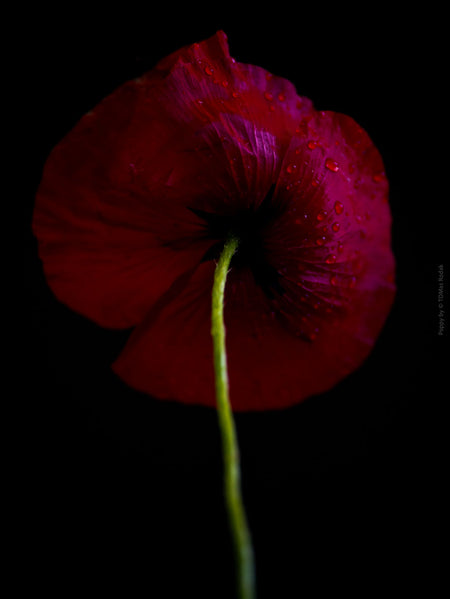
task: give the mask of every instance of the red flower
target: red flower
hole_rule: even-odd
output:
[[[328,389],[359,366],[368,354],[385,321],[394,297],[394,261],[390,247],[390,214],[382,159],[366,133],[347,115],[315,111],[309,99],[298,96],[292,84],[256,66],[238,63],[230,57],[225,33],[220,32],[207,41],[181,49],[160,62],[154,70],[122,86],[86,115],[50,154],[37,196],[33,225],[48,282],[59,300],[105,327],[120,328],[136,327],[113,369],[129,385],[158,397],[215,406],[210,316],[210,301],[215,259],[229,230],[235,230],[242,240],[227,281],[225,317],[232,406],[236,411],[284,407]]]

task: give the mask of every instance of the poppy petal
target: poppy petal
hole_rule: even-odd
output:
[[[181,275],[199,262],[211,244],[204,236],[204,224],[194,212],[201,209],[221,213],[234,212],[245,203],[262,201],[278,172],[293,122],[306,114],[310,106],[309,100],[300,101],[290,82],[269,76],[263,69],[238,64],[230,57],[225,34],[220,32],[208,40],[181,50],[160,62],[154,70],[120,87],[86,115],[53,151],[46,164],[36,200],[33,225],[48,282],[59,299],[105,327],[124,328],[138,324],[153,304]],[[282,99],[279,110],[272,114],[264,97],[269,83]]]
[[[325,112],[307,119],[293,137],[284,158],[273,200],[283,208],[266,232],[265,252],[272,267],[278,272],[282,293],[269,298],[249,269],[232,268],[227,281],[225,315],[231,396],[234,411],[282,408],[330,388],[360,365],[368,355],[385,321],[395,294],[393,257],[390,246],[390,215],[386,199],[388,189],[381,158],[366,133],[348,116]],[[213,406],[215,402],[210,340],[210,302],[214,263],[208,263],[198,268],[187,284],[133,333],[124,351],[114,365],[115,372],[131,386],[159,397]],[[320,144],[311,143],[313,132]]]
[[[391,288],[367,292],[364,296],[367,312],[350,313],[345,322],[332,322],[313,343],[291,333],[280,313],[276,311],[250,273],[230,270],[226,291],[225,318],[231,401],[233,410],[242,411],[284,408],[330,388],[361,364],[371,349],[392,300]],[[211,293],[214,263],[208,262],[199,267],[184,288],[174,290],[132,334],[126,346],[113,366],[113,370],[129,385],[138,390],[160,398],[215,407],[214,380],[210,327],[211,309]]]

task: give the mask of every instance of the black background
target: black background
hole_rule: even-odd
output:
[[[231,53],[239,61],[257,64],[292,81],[300,94],[310,97],[317,108],[348,113],[365,128],[383,155],[391,188],[394,251],[397,261],[398,297],[378,342],[364,366],[330,391],[285,411],[236,415],[242,457],[243,491],[256,551],[259,599],[322,596],[326,584],[336,591],[366,596],[371,589],[428,585],[439,531],[440,469],[437,427],[444,389],[443,338],[438,335],[438,265],[443,263],[443,197],[432,188],[439,177],[433,164],[436,148],[428,133],[431,112],[437,118],[439,35],[428,38],[429,29],[421,14],[409,13],[394,21],[391,12],[379,6],[359,13],[342,6],[302,12],[271,2],[244,22],[242,13],[228,7],[220,18],[200,6],[181,13],[176,6],[151,11],[130,3],[113,13],[80,6],[28,15],[29,26],[20,39],[19,69],[27,83],[27,139],[22,153],[27,162],[23,208],[24,226],[26,315],[31,318],[24,343],[28,367],[23,374],[24,392],[20,405],[27,426],[23,475],[26,486],[27,542],[33,567],[28,573],[37,588],[66,597],[73,589],[103,593],[121,590],[121,596],[233,598],[233,563],[222,496],[220,443],[215,411],[158,401],[126,388],[109,369],[130,333],[104,330],[58,303],[45,283],[30,226],[34,196],[48,153],[83,114],[124,81],[152,68],[159,59],[185,44],[201,40],[223,28],[228,35]]]

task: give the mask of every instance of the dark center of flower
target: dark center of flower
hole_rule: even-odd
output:
[[[249,268],[252,272],[256,282],[270,298],[274,297],[274,293],[282,294],[283,290],[277,270],[268,263],[264,241],[264,232],[269,225],[278,215],[279,210],[273,201],[273,193],[276,185],[272,186],[262,202],[258,207],[252,207],[227,216],[191,208],[192,212],[205,221],[205,235],[210,239],[216,241],[205,254],[203,261],[218,259],[221,253],[226,239],[231,235],[235,235],[239,240],[238,250],[232,260],[232,266],[237,269],[244,268]]]

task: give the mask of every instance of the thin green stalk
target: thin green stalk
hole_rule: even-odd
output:
[[[222,441],[222,446],[224,465],[224,487],[226,504],[234,547],[237,572],[238,599],[255,599],[255,592],[254,559],[251,539],[242,499],[240,480],[240,474],[239,451],[232,411],[229,398],[229,388],[225,339],[224,310],[224,293],[226,279],[231,260],[239,244],[239,240],[232,236],[227,239],[216,267],[212,295],[212,325],[211,330],[213,341],[217,408]]]

